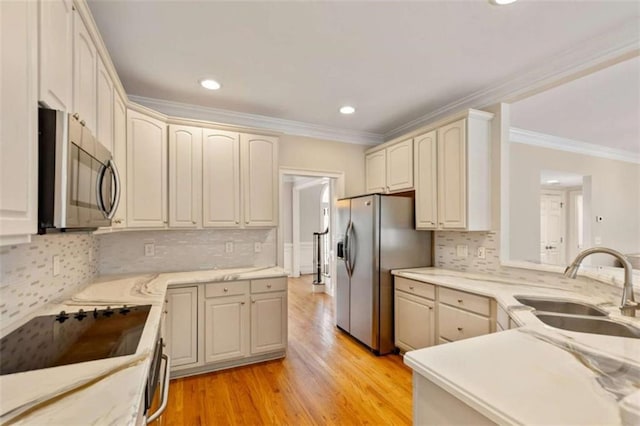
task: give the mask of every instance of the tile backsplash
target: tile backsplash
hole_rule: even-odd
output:
[[[434,231],[435,249],[434,266],[441,268],[473,273],[481,273],[514,280],[527,282],[541,286],[558,287],[574,290],[583,294],[599,295],[617,303],[621,296],[621,289],[613,285],[586,277],[579,277],[575,280],[566,278],[556,273],[509,267],[500,265],[500,253],[499,249],[500,237],[497,232],[471,232],[449,231]],[[468,245],[468,257],[457,257],[457,245]],[[485,259],[481,259],[476,256],[477,247],[484,247],[486,251]]]
[[[101,275],[110,274],[183,271],[258,266],[272,266],[276,264],[276,229],[228,229],[209,230],[133,231],[101,235],[97,237],[99,241],[99,271]],[[154,255],[145,257],[145,246],[148,242],[154,245]],[[233,252],[227,252],[226,248],[227,243],[233,243]],[[260,251],[256,252],[255,243],[260,243]]]
[[[95,236],[85,233],[60,233],[62,234],[39,235],[33,236],[32,242],[28,244],[0,247],[0,329],[14,321],[27,315],[47,303],[61,299],[75,292],[93,280],[97,274],[98,244]],[[53,255],[59,256],[60,272],[57,276],[53,276]]]

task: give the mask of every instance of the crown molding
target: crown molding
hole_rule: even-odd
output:
[[[634,152],[612,148],[590,143],[575,140],[533,131],[511,127],[509,133],[509,139],[510,143],[518,143],[580,154],[631,163],[640,164],[640,154]]]
[[[238,126],[279,131],[286,134],[310,137],[363,145],[375,145],[383,142],[383,135],[369,132],[362,132],[336,128],[308,123],[234,111],[188,104],[133,95],[129,95],[130,100],[151,109],[158,111],[168,116],[185,118]]]
[[[513,102],[603,68],[633,57],[640,55],[640,19],[634,18],[612,29],[572,47],[547,60],[542,64],[527,71],[518,73],[500,83],[475,92],[405,124],[391,130],[384,135],[385,141],[397,138],[412,130],[443,118],[462,109],[477,108],[482,108],[501,102]]]

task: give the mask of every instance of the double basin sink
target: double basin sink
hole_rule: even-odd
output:
[[[535,309],[534,314],[544,323],[555,328],[571,331],[587,333],[640,339],[640,330],[622,323],[613,321],[607,318],[609,313],[594,306],[588,304],[560,299],[518,296],[514,298],[519,302]]]

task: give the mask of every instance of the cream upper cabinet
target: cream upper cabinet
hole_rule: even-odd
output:
[[[73,0],[40,0],[38,4],[39,44],[39,100],[49,108],[55,109],[67,112],[72,112],[72,75],[73,53]]]
[[[413,139],[408,139],[393,144],[383,149],[365,154],[366,193],[377,193],[382,192],[386,193],[412,189],[414,185],[413,166]]]
[[[436,131],[432,131],[418,136],[414,139],[414,162],[415,184],[416,188],[415,195],[416,225],[416,229],[435,229],[437,226],[438,202],[437,195],[437,142]]]
[[[485,231],[491,229],[491,151],[490,124],[493,114],[469,109],[466,117],[439,127],[414,138],[415,152],[416,229],[454,229],[472,231]]]
[[[277,178],[278,156],[278,139],[274,137],[246,134],[241,134],[240,138],[241,144],[241,169],[243,193],[243,212],[244,226],[269,227],[278,226],[278,193]]]
[[[438,150],[438,226],[443,229],[452,228],[456,229],[465,228],[466,224],[466,183],[467,179],[466,172],[466,143],[465,120],[463,119],[442,127],[437,130]]]
[[[132,228],[165,228],[167,221],[167,130],[164,122],[130,109],[127,112],[127,227]]]
[[[240,160],[240,137],[239,133],[208,129],[204,129],[202,150],[203,164],[202,194],[203,210],[202,227],[240,227],[241,215]]]
[[[169,125],[169,227],[194,228],[201,226],[202,174],[202,128],[174,125]]]
[[[125,228],[127,224],[126,220],[127,202],[127,126],[126,115],[127,111],[125,103],[115,90],[113,93],[113,103],[114,107],[113,112],[113,157],[117,167],[121,184],[120,202],[112,221],[112,228]]]
[[[95,130],[95,134],[99,142],[103,145],[113,154],[114,150],[114,142],[113,138],[114,126],[113,122],[114,108],[114,93],[112,80],[105,67],[102,60],[98,57],[96,80],[97,78],[96,95],[96,112],[97,122]]]
[[[365,154],[366,193],[380,193],[386,191],[386,152],[385,149],[371,153]]]
[[[166,309],[167,315],[165,323],[165,330],[168,352],[171,358],[171,368],[190,366],[198,362],[198,319],[197,315],[198,309],[198,286],[191,287],[177,288],[171,288],[167,290],[166,303]]]
[[[97,53],[92,40],[81,18],[78,13],[74,13],[73,64],[73,107],[72,112],[78,114],[81,121],[95,134],[96,128],[96,81]]]
[[[37,189],[38,158],[37,154],[38,142],[37,132],[38,124],[37,97],[38,93],[37,68],[37,3],[24,1],[0,1],[0,186],[0,245],[30,241],[30,235],[37,232]]]

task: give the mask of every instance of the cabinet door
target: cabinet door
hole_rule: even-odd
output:
[[[168,351],[171,357],[171,361],[172,367],[177,367],[197,363],[197,313],[198,287],[174,288],[167,289],[167,314],[165,328]]]
[[[29,241],[29,234],[35,234],[37,230],[37,169],[38,163],[37,150],[38,146],[37,131],[38,126],[37,99],[37,6],[36,2],[0,1],[0,208],[0,243],[12,243]]]
[[[202,194],[202,129],[193,127],[170,125],[169,130],[169,227],[195,228],[201,225],[202,214],[200,209]]]
[[[42,0],[38,2],[39,10],[39,100],[44,103],[47,107],[71,113],[72,97],[73,41],[73,0]]]
[[[127,224],[126,220],[127,204],[127,134],[126,107],[124,102],[115,90],[113,94],[114,105],[113,128],[114,145],[113,152],[113,157],[117,167],[121,185],[120,190],[120,201],[115,215],[112,221],[112,228],[125,228]]]
[[[412,189],[414,185],[413,164],[413,139],[409,139],[393,145],[386,149],[386,185],[389,191],[407,190]]]
[[[434,345],[435,333],[434,322],[434,302],[424,298],[419,297],[400,291],[395,291],[395,343],[397,347],[405,351],[418,349],[428,347]]]
[[[251,355],[283,350],[287,348],[287,300],[286,291],[260,294],[250,296],[252,300],[251,311]]]
[[[386,182],[386,151],[384,150],[375,152],[365,155],[365,172],[366,186],[365,193],[378,193],[387,191]]]
[[[208,129],[204,129],[202,154],[203,158],[203,185],[202,189],[203,215],[203,227],[239,227],[241,219],[240,206],[240,137],[239,133]]]
[[[414,138],[414,153],[415,159],[414,163],[415,179],[415,198],[416,220],[416,229],[435,229],[437,222],[437,208],[438,204],[437,193],[437,146],[436,131],[432,131]]]
[[[277,179],[278,157],[278,139],[273,137],[245,134],[241,134],[241,158],[243,197],[243,217],[245,226],[268,227],[275,227],[278,223],[278,194]]]
[[[248,353],[249,341],[249,317],[250,313],[247,304],[247,295],[238,296],[210,298],[205,300],[205,362],[216,362],[241,358],[245,357]]]
[[[438,220],[439,228],[466,228],[466,145],[465,118],[437,129],[438,179]]]
[[[96,127],[96,82],[97,52],[88,32],[81,18],[77,12],[74,12],[74,53],[73,62],[74,66],[73,79],[73,112],[79,114],[80,120],[85,122],[86,127],[95,135]]]
[[[167,148],[166,125],[161,121],[132,110],[127,110],[127,227],[165,227],[167,219]]]
[[[95,132],[98,141],[108,149],[113,154],[113,113],[114,115],[113,84],[111,78],[106,69],[101,59],[98,57],[97,68],[96,110],[97,122]]]

